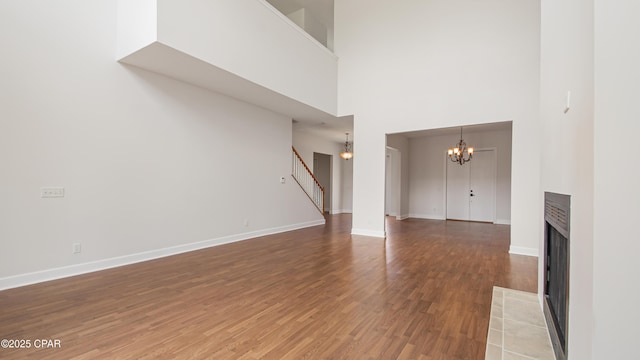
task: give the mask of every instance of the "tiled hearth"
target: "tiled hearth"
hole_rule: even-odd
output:
[[[536,294],[497,287],[494,287],[493,292],[490,322],[487,343],[486,360],[555,359],[546,324],[542,310]]]

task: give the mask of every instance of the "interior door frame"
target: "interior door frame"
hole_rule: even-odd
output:
[[[493,217],[492,222],[494,224],[496,223],[497,213],[497,202],[498,160],[497,147],[483,147],[481,148],[474,148],[474,151],[493,151],[494,171],[494,175],[493,190],[494,196],[492,208]],[[448,154],[445,150],[444,165],[444,172],[443,193],[443,197],[444,211],[443,216],[446,221],[447,219],[448,210],[447,193],[447,169],[448,161],[451,161],[448,156]]]
[[[400,220],[402,211],[401,208],[402,204],[401,199],[402,194],[401,191],[401,170],[402,152],[398,149],[386,145],[385,150],[385,215],[393,216]],[[387,199],[389,196],[388,192],[389,190],[393,193],[392,198],[395,200],[393,206],[395,210],[395,214],[387,213],[388,208]],[[387,183],[388,179],[390,176],[394,179],[391,184]],[[394,173],[393,169],[400,171]],[[388,188],[392,185],[395,185],[391,189]],[[387,155],[388,152],[395,155]]]
[[[493,163],[494,167],[493,172],[493,191],[492,212],[492,216],[491,223],[495,224],[497,216],[497,198],[498,164],[498,160],[497,147],[485,147],[481,148],[473,149],[476,151],[493,151]]]

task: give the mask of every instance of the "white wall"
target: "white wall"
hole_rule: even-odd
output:
[[[301,8],[291,13],[285,15],[302,29],[306,31],[310,35],[320,43],[326,47],[327,45],[327,38],[328,32],[324,25],[311,15],[311,13],[304,8]]]
[[[91,1],[63,0],[54,2],[7,0],[0,3],[0,41],[3,45],[3,54],[0,58],[0,99],[0,173],[0,288],[23,284],[215,244],[322,222],[322,218],[293,181],[280,185],[279,178],[291,174],[291,119],[283,116],[167,78],[123,65],[115,61],[116,3],[108,0]],[[61,185],[66,191],[64,199],[40,199],[40,187]],[[82,253],[72,255],[72,243],[82,243]]]
[[[337,212],[344,213],[352,213],[353,205],[353,165],[356,160],[354,153],[354,157],[348,161],[344,160],[341,161],[342,175],[342,188],[341,207]]]
[[[119,59],[132,53],[152,43],[157,40],[157,31],[158,27],[157,18],[157,0],[141,0],[131,1],[117,0],[117,31],[116,58]]]
[[[571,195],[569,308],[568,353],[570,359],[592,359],[593,307],[593,196],[594,192],[593,177],[594,173],[593,164],[593,90],[593,1],[573,0],[542,0],[541,57],[541,115],[542,133],[541,184],[542,190]],[[539,276],[539,293],[543,294],[543,235],[540,239]],[[566,95],[571,90],[571,108],[565,115]],[[608,354],[599,358],[624,358]]]
[[[304,30],[308,33],[320,43],[326,47],[327,47],[327,40],[328,32],[326,27],[308,11],[305,11],[304,16],[305,20],[304,21]]]
[[[385,134],[500,121],[513,121],[513,142],[519,145],[513,149],[513,157],[519,159],[512,167],[512,246],[523,249],[537,249],[540,235],[541,203],[539,165],[539,47],[540,15],[539,0],[512,1],[506,0],[471,1],[402,0],[392,2],[380,0],[342,0],[335,3],[335,53],[340,57],[338,114],[354,114],[357,160],[354,164],[354,201],[353,232],[380,236],[384,235],[384,156]]]
[[[304,29],[305,20],[305,16],[306,10],[303,8],[298,9],[298,10],[291,13],[285,14],[288,18],[301,28]]]
[[[331,208],[330,212],[334,214],[351,212],[351,207],[352,167],[348,164],[342,164],[348,161],[342,159],[339,155],[343,148],[343,143],[338,143],[305,131],[293,129],[293,145],[310,169],[313,169],[313,152],[332,155],[332,167],[333,171]],[[349,160],[348,163],[353,163],[353,160]]]
[[[439,219],[446,219],[446,159],[446,151],[459,140],[459,136],[436,135],[414,138],[410,138],[410,158],[410,216],[418,218]],[[496,200],[496,223],[510,224],[511,186],[511,130],[502,130],[500,131],[472,132],[465,132],[463,137],[467,144],[477,149],[484,148],[496,148],[497,153]]]
[[[629,359],[638,357],[637,337],[640,320],[640,290],[637,285],[640,272],[638,257],[640,246],[638,231],[638,218],[640,214],[640,192],[637,165],[637,139],[640,132],[640,69],[640,49],[638,45],[640,3],[636,1],[606,0],[594,0],[595,6],[595,107],[594,136],[594,190],[593,306],[594,322],[593,359]],[[621,152],[624,156],[614,156]]]

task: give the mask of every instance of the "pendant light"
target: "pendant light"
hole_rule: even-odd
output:
[[[346,140],[344,146],[344,150],[340,153],[340,157],[346,160],[348,160],[352,158],[353,157],[352,146],[350,142],[349,144],[348,137],[349,133],[347,131],[346,136]]]
[[[452,162],[456,162],[462,165],[467,162],[468,162],[472,159],[474,150],[472,146],[467,148],[467,146],[462,137],[462,126],[461,129],[460,141],[452,148],[448,149],[448,155]],[[464,155],[466,151],[466,156]]]

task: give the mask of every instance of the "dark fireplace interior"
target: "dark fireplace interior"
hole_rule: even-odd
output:
[[[544,313],[556,357],[563,360],[567,358],[568,305],[569,293],[569,250],[570,196],[546,192],[545,197],[545,248],[544,299]]]

